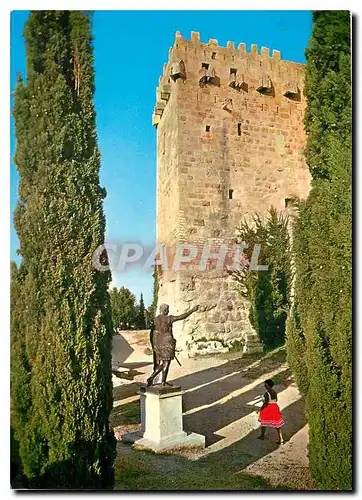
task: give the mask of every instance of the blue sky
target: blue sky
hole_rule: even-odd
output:
[[[201,35],[201,41],[206,43],[211,38],[216,38],[221,46],[226,46],[227,41],[234,41],[236,46],[242,42],[247,43],[247,51],[254,44],[280,50],[283,59],[305,63],[304,51],[312,31],[312,15],[310,11],[96,11],[93,18],[96,82],[95,102],[97,114],[98,140],[102,158],[101,169],[101,183],[107,190],[108,195],[104,203],[107,227],[105,240],[114,243],[129,242],[142,243],[150,248],[154,246],[156,221],[156,132],[151,123],[156,88],[163,64],[167,61],[169,47],[173,44],[175,32],[180,31],[185,38],[190,38],[191,31],[198,31]],[[15,88],[17,71],[25,75],[25,48],[22,34],[28,11],[13,11],[11,18],[11,91]],[[125,273],[113,273],[113,285],[129,287],[138,299],[143,292],[146,306],[152,301],[152,275],[136,267]],[[18,176],[11,158],[11,217],[16,204]],[[19,261],[16,252],[19,244],[11,221],[11,259]],[[11,116],[11,157],[15,152],[14,124]]]

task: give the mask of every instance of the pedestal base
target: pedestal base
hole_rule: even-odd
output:
[[[186,449],[205,448],[205,436],[194,433],[180,435],[168,440],[164,440],[159,442],[152,441],[143,437],[141,432],[129,433],[122,436],[122,441],[125,443],[133,444],[133,448],[140,450],[151,450],[157,453],[158,452]]]
[[[205,448],[205,437],[195,433],[187,433],[183,431],[182,414],[182,391],[180,386],[166,387],[157,385],[152,387],[141,387],[139,392],[140,396],[141,410],[141,427],[140,431],[123,435],[122,440],[126,443],[132,443],[135,449],[148,449],[157,452],[189,448]]]

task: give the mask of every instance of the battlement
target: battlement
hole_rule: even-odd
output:
[[[283,60],[280,51],[261,46],[260,51],[256,44],[251,44],[249,53],[245,43],[240,43],[236,49],[234,42],[228,41],[226,47],[221,47],[216,39],[210,39],[208,43],[202,43],[199,32],[191,32],[191,39],[184,39],[178,30],[175,35],[174,45],[169,49],[169,60],[164,64],[162,74],[159,79],[159,85],[156,90],[156,103],[153,116],[153,125],[158,126],[175,84],[180,82],[201,87],[210,86],[225,88],[230,88],[230,99],[235,92],[242,93],[246,95],[255,92],[268,96],[279,94],[290,100],[300,100],[304,77],[304,64]]]
[[[173,48],[180,48],[183,46],[191,45],[194,47],[198,47],[202,50],[211,49],[209,50],[217,49],[222,51],[231,55],[242,55],[248,53],[246,49],[246,44],[240,42],[236,50],[235,45],[233,41],[228,41],[226,47],[219,46],[218,40],[214,39],[209,39],[209,43],[202,43],[201,40],[200,33],[192,31],[191,34],[191,39],[184,39],[181,34],[178,30],[175,35],[174,47],[170,48],[169,56]],[[257,44],[251,44],[251,50],[249,53],[253,55],[258,55],[259,53]],[[280,51],[273,49],[271,57],[276,60],[280,60],[281,56]],[[261,47],[260,54],[264,56],[269,57],[270,49],[265,47]]]

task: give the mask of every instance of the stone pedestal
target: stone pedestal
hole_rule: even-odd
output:
[[[125,434],[122,438],[123,442],[133,443],[135,448],[144,449],[150,449],[157,452],[167,450],[194,447],[205,448],[205,437],[195,433],[187,433],[183,431],[182,412],[182,392],[181,387],[177,386],[171,387],[164,387],[160,385],[150,387],[141,387],[139,392],[140,396],[141,422],[141,428],[139,432]]]

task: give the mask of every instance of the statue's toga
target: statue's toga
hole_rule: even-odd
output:
[[[147,380],[147,386],[152,386],[154,378],[162,371],[162,385],[173,385],[166,382],[167,377],[171,361],[175,356],[175,350],[176,342],[172,332],[172,326],[175,321],[179,321],[185,319],[194,312],[198,310],[199,306],[195,306],[193,309],[178,316],[169,315],[169,306],[163,303],[160,307],[160,314],[155,318],[153,327],[151,330],[151,342],[154,358],[154,370],[151,376]]]

